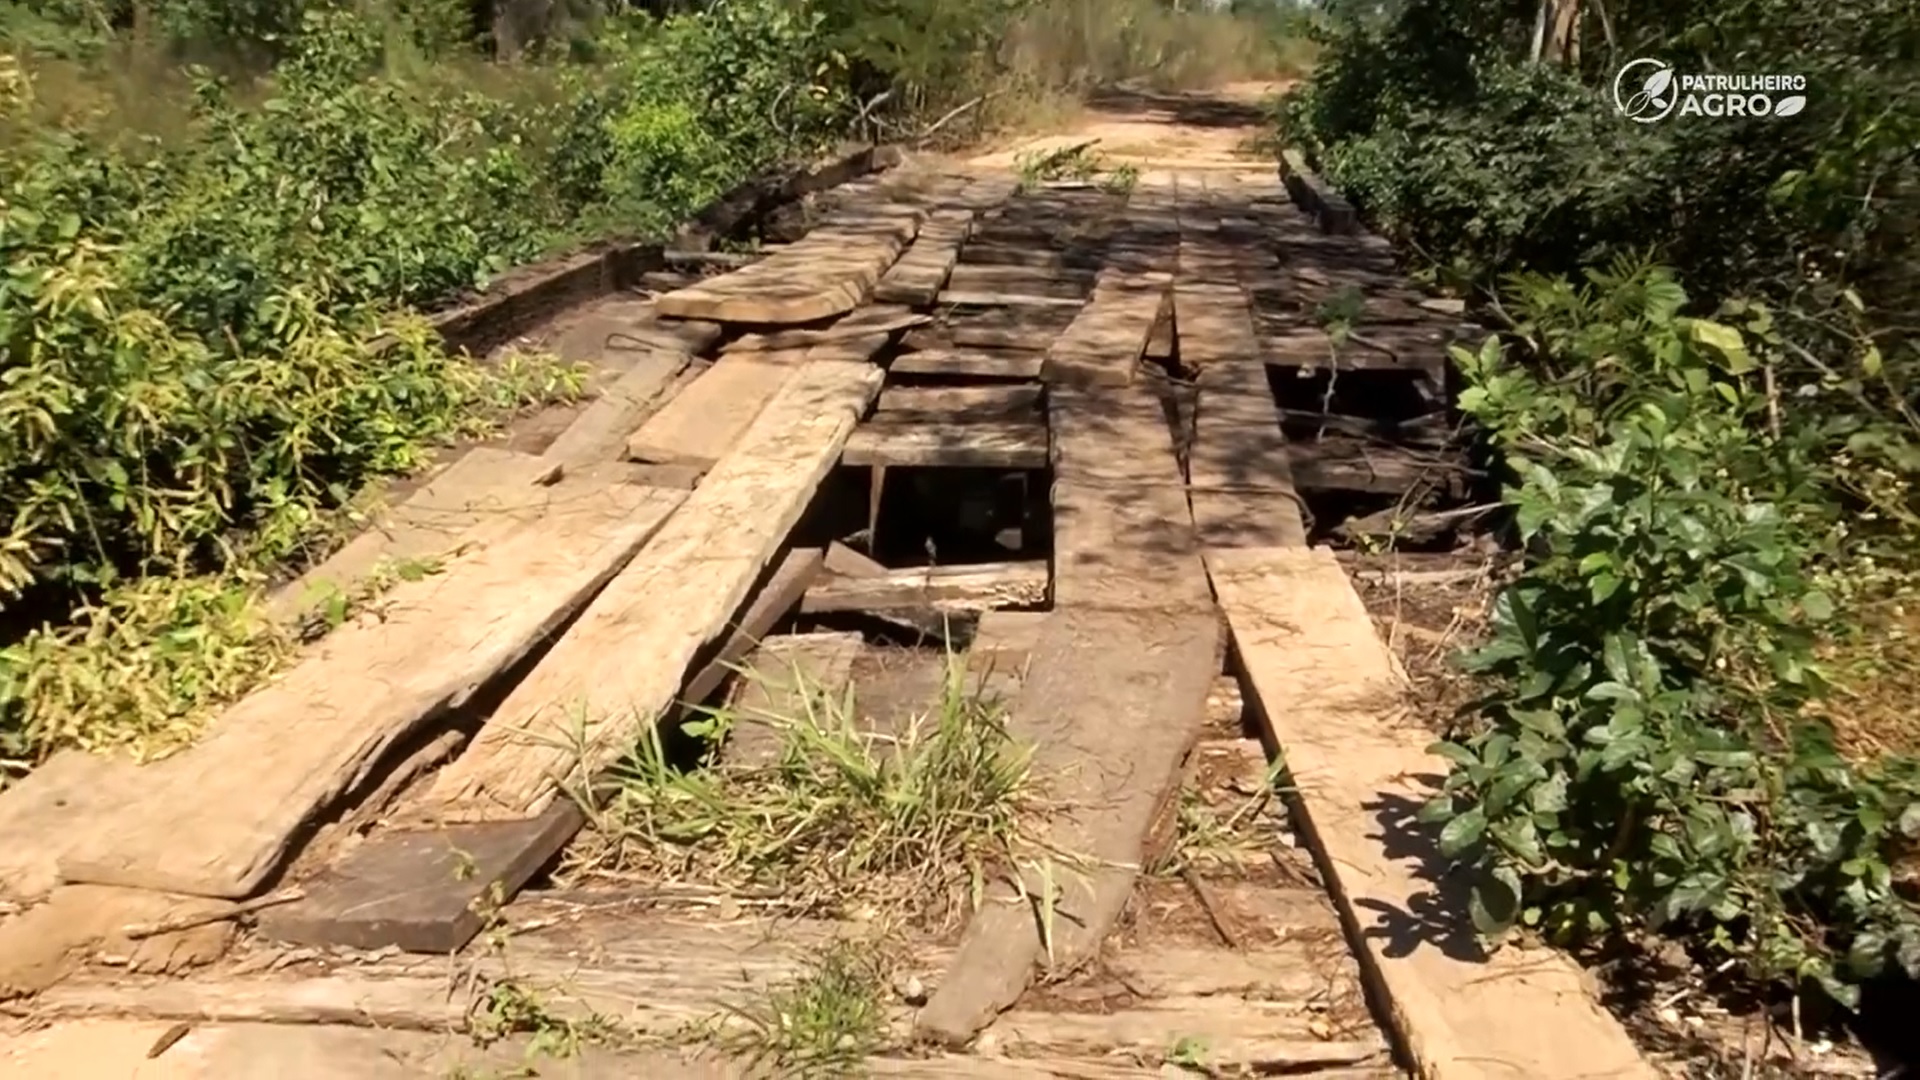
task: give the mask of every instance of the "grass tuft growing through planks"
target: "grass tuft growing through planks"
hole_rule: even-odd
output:
[[[1232,799],[1213,798],[1199,777],[1183,786],[1177,811],[1174,842],[1151,869],[1157,875],[1178,876],[1189,870],[1205,873],[1224,870],[1236,873],[1242,868],[1263,862],[1279,840],[1277,829],[1282,816],[1277,803],[1284,766],[1277,760],[1267,766],[1261,783],[1249,790],[1241,783],[1228,783],[1223,789],[1239,797]]]
[[[886,1048],[889,1034],[886,969],[876,950],[863,943],[842,939],[820,950],[809,970],[788,983],[770,988],[762,1001],[728,1008],[736,1022],[717,1041],[723,1050],[742,1059],[749,1069],[770,1065],[779,1075],[832,1076],[854,1074],[864,1060]]]
[[[1015,862],[1028,786],[1028,753],[1011,742],[998,701],[970,686],[960,658],[950,657],[939,700],[898,733],[866,730],[851,691],[837,697],[807,686],[797,669],[789,698],[804,702],[795,716],[753,720],[776,727],[780,750],[762,763],[716,764],[717,752],[741,719],[723,708],[685,726],[704,745],[701,768],[679,768],[655,731],[618,767],[589,809],[596,829],[573,853],[572,873],[643,873],[654,881],[682,882],[780,897],[794,913],[833,915],[851,911],[904,912],[921,919],[952,914],[960,901],[978,897],[991,873]]]

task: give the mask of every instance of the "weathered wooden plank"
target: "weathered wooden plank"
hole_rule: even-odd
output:
[[[802,351],[722,356],[634,433],[625,445],[628,458],[646,463],[686,465],[709,469],[737,443],[764,407],[796,373],[806,354]]]
[[[1170,431],[1158,398],[1143,388],[1100,391],[1054,388],[1049,391],[1049,415],[1055,449],[1053,497],[1056,606],[1136,608],[1143,604],[1186,608],[1212,605]]]
[[[561,798],[531,819],[462,823],[449,827],[382,828],[306,883],[307,898],[262,914],[262,932],[295,943],[374,950],[394,947],[410,952],[444,955],[461,949],[483,926],[488,910],[513,896],[539,868],[547,864],[586,822],[576,801]],[[721,647],[681,689],[681,712],[710,698],[796,602],[823,567],[819,549],[793,549],[776,566],[735,621]],[[397,811],[394,817],[419,816],[417,808]]]
[[[981,421],[947,425],[930,424],[910,418],[892,418],[882,414],[863,424],[848,441],[841,463],[852,466],[975,467],[1017,469],[1044,468],[1048,462],[1047,430],[1043,422]]]
[[[1024,380],[1036,379],[1040,376],[1045,358],[1038,352],[994,351],[975,349],[950,349],[934,348],[898,355],[888,367],[893,374],[936,377],[961,377]]]
[[[1051,384],[1127,386],[1132,382],[1155,324],[1159,321],[1168,301],[1169,275],[1162,273],[1126,275],[1104,272],[1090,300],[1048,350],[1042,377]]]
[[[1118,919],[1132,888],[1152,825],[1179,786],[1182,760],[1204,724],[1207,695],[1219,663],[1220,623],[1212,609],[1055,607],[1035,646],[1025,681],[1009,703],[1008,723],[1016,738],[1035,747],[1031,770],[1051,810],[1046,829],[1048,846],[1067,855],[1049,866],[1051,880],[1035,868],[1023,873],[1025,897],[1054,897],[1049,941],[1042,944],[1032,907],[1010,888],[996,888],[969,922],[952,965],[916,1021],[919,1035],[947,1045],[964,1044],[1023,993],[1038,961],[1063,972],[1086,962]],[[1154,582],[1137,581],[1138,603],[1149,604]]]
[[[1024,873],[1023,889],[999,888],[968,923],[952,966],[916,1021],[919,1035],[951,1046],[964,1043],[1022,994],[1042,957],[1055,971],[1074,969],[1092,956],[1123,910],[1150,835],[1179,787],[1183,761],[1205,724],[1208,694],[1222,660],[1223,633],[1199,559],[1173,446],[1156,398],[1142,390],[1055,390],[1049,395],[1056,440],[1054,608],[1031,651],[1028,675],[1009,707],[1009,725],[1018,738],[1035,747],[1032,769],[1054,812],[1046,824],[1049,847],[1087,863]],[[1054,914],[1044,945],[1027,897],[1053,896]]]
[[[664,316],[724,322],[764,324],[803,324],[846,313],[866,300],[881,277],[917,233],[924,212],[912,208],[884,204],[857,212],[849,211],[828,219],[797,241],[761,261],[655,298],[656,309]]]
[[[348,592],[384,563],[421,559],[443,554],[452,548],[462,534],[484,519],[510,512],[538,511],[547,502],[547,493],[538,483],[558,477],[565,469],[558,463],[503,449],[474,446],[434,475],[394,507],[374,510],[368,528],[335,553],[268,597],[266,614],[279,621],[291,620],[336,592]]]
[[[1085,299],[1091,292],[1097,276],[1093,271],[1064,267],[1052,269],[1009,266],[961,264],[955,267],[946,282],[946,289],[959,292],[1005,293]]]
[[[956,263],[962,245],[971,233],[975,213],[969,209],[935,210],[923,226],[918,237],[894,265],[888,269],[874,290],[874,299],[881,302],[921,305],[931,303]]]
[[[1510,945],[1488,956],[1476,948],[1465,901],[1448,882],[1436,886],[1431,867],[1443,865],[1434,834],[1413,820],[1448,765],[1426,751],[1431,736],[1399,718],[1404,687],[1368,613],[1329,550],[1209,551],[1207,561],[1266,737],[1283,752],[1307,837],[1367,973],[1390,1004],[1390,1020],[1420,1075],[1445,1080],[1524,1076],[1550,1080],[1602,1076],[1652,1080],[1656,1075],[1615,1019],[1591,999],[1576,963],[1557,951]],[[1409,947],[1398,925],[1416,911],[1428,941]]]
[[[922,421],[950,421],[1036,417],[1045,391],[1041,386],[1007,386],[939,387],[896,387],[883,390],[876,406],[876,417],[904,420],[909,418]]]
[[[1189,499],[1202,543],[1219,547],[1302,547],[1306,542],[1304,508],[1294,487],[1290,453],[1255,334],[1247,295],[1237,286],[1181,284],[1175,290],[1182,359],[1200,369],[1200,387],[1188,456]]]
[[[857,340],[876,335],[885,335],[931,322],[931,316],[917,314],[904,307],[892,305],[868,305],[856,309],[827,327],[818,329],[791,329],[763,334],[746,334],[722,347],[722,355],[745,352],[783,352]]]
[[[1211,363],[1259,361],[1261,353],[1247,295],[1239,286],[1182,283],[1173,288],[1181,358],[1186,365],[1201,369]]]
[[[1308,1027],[1309,1018],[1295,1002],[1270,1002],[1212,998],[1187,998],[1155,1002],[1152,1006],[1107,1013],[1012,1011],[999,1018],[992,1029],[1000,1044],[1013,1052],[1095,1056],[1125,1053],[1149,1058],[1163,1057],[1174,1043],[1187,1038],[1202,1048],[1210,1068],[1268,1075],[1297,1073],[1327,1067],[1387,1064],[1384,1048],[1374,1041],[1322,1041]]]
[[[806,363],[780,391],[647,549],[646,555],[613,580],[483,728],[466,754],[439,773],[430,796],[439,813],[452,820],[516,818],[536,813],[552,798],[556,779],[575,773],[595,775],[628,747],[639,728],[668,708],[699,647],[720,632],[840,454],[857,418],[876,395],[882,372],[868,365],[833,360]],[[577,731],[578,747],[539,740]]]
[[[826,577],[810,588],[800,604],[802,613],[902,610],[948,612],[978,612],[1001,608],[1044,604],[1049,584],[1049,566],[1044,560],[885,570],[884,574]]]
[[[567,467],[617,459],[629,439],[648,417],[665,404],[673,382],[692,362],[691,354],[680,349],[643,350],[630,368],[592,402],[540,455]]]
[[[364,782],[392,746],[464,702],[480,686],[524,655],[620,570],[687,495],[680,492],[563,479],[547,490],[547,510],[536,519],[483,524],[464,538],[469,548],[441,573],[397,585],[388,595],[382,619],[336,629],[288,674],[225,711],[200,744],[146,768],[113,813],[68,826],[81,835],[60,862],[64,879],[236,898],[249,895],[282,862],[301,830],[320,810]]]
[[[1317,327],[1300,327],[1261,336],[1265,361],[1274,366],[1347,370],[1399,370],[1436,377],[1444,370],[1452,334],[1450,328],[1431,326],[1384,326],[1369,326],[1337,347],[1326,331]]]
[[[957,309],[944,313],[941,323],[909,330],[902,340],[906,347],[914,349],[977,348],[1046,350],[1070,325],[1074,317],[1070,309],[1047,307],[1003,308]]]
[[[305,885],[306,896],[300,901],[261,913],[260,928],[266,936],[293,943],[373,950],[392,947],[415,953],[444,955],[461,949],[484,925],[486,901],[512,896],[583,827],[586,817],[577,803],[564,799],[530,819],[457,824],[436,828],[399,828],[377,831],[352,848]]]
[[[172,1024],[163,1020],[96,1019],[66,1022],[0,1040],[0,1074],[39,1080],[78,1080],[82,1077],[148,1080],[220,1080],[233,1077],[272,1077],[276,1080],[418,1080],[423,1077],[502,1077],[527,1075],[530,1061],[539,1061],[539,1076],[548,1080],[629,1080],[634,1077],[659,1076],[683,1080],[737,1080],[742,1069],[715,1052],[697,1048],[618,1049],[586,1047],[558,1058],[530,1035],[478,1041],[440,1032],[387,1030],[319,1024]]]
[[[844,696],[856,658],[866,646],[861,634],[850,632],[820,632],[766,637],[748,658],[728,710],[732,726],[721,754],[724,768],[761,769],[777,765],[780,759],[787,728],[812,719],[829,730],[837,730],[833,711]]]
[[[969,290],[946,289],[939,294],[938,303],[945,305],[973,307],[1031,307],[1064,309],[1068,310],[1077,309],[1088,301],[1084,296],[1055,296],[1042,293],[1024,293],[1009,291]]]
[[[1355,439],[1330,436],[1320,441],[1295,443],[1288,450],[1290,472],[1298,491],[1352,491],[1376,494],[1403,494],[1422,484],[1432,484],[1445,491],[1459,486],[1468,472],[1456,457],[1425,451],[1378,445]]]

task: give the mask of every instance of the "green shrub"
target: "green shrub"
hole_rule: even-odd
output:
[[[1836,752],[1833,729],[1804,712],[1824,688],[1815,637],[1845,604],[1848,581],[1834,579],[1845,536],[1831,431],[1781,425],[1763,373],[1783,343],[1764,307],[1730,304],[1719,321],[1683,316],[1687,297],[1668,272],[1624,267],[1590,274],[1586,288],[1529,276],[1516,281],[1512,305],[1531,364],[1515,363],[1497,338],[1455,357],[1468,383],[1460,407],[1494,433],[1519,478],[1506,494],[1532,556],[1522,576],[1499,595],[1493,639],[1468,658],[1489,687],[1474,734],[1436,748],[1454,763],[1445,794],[1427,809],[1449,855],[1468,856],[1481,872],[1472,914],[1486,934],[1525,925],[1566,943],[1634,928],[1686,928],[1711,951],[1739,959],[1756,979],[1814,980],[1850,1004],[1858,982],[1894,965],[1920,977],[1920,908],[1897,890],[1892,868],[1920,837],[1920,762],[1901,754],[1853,764]]]

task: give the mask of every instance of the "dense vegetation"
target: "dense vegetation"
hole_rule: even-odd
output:
[[[251,685],[288,654],[286,635],[257,616],[259,587],[328,542],[367,480],[416,468],[435,445],[577,388],[577,374],[537,356],[486,367],[448,356],[418,314],[479,286],[505,268],[599,236],[656,234],[758,170],[815,154],[848,135],[898,137],[973,101],[949,131],[1008,121],[1111,79],[1142,73],[1176,83],[1272,62],[1282,42],[1245,32],[1230,12],[1185,13],[1154,0],[816,0],[728,0],[717,4],[414,0],[0,0],[0,534],[0,784],[62,746],[163,751],[189,739],[206,711]]]
[[[1692,0],[1676,4],[1593,2],[1551,48],[1532,46],[1539,6],[1514,0],[1407,0],[1393,5],[1343,5],[1329,25],[1314,77],[1282,105],[1282,132],[1440,280],[1475,292],[1506,325],[1484,348],[1455,350],[1468,387],[1460,403],[1512,467],[1506,493],[1529,559],[1498,600],[1493,640],[1468,659],[1489,690],[1444,752],[1454,764],[1448,793],[1428,809],[1449,850],[1479,868],[1475,918],[1494,936],[1522,926],[1571,944],[1652,929],[1683,929],[1712,968],[1733,957],[1752,976],[1856,999],[1859,983],[1896,969],[1920,977],[1920,741],[1911,718],[1916,439],[1912,329],[1920,200],[1920,24],[1899,0]],[[1636,125],[1615,113],[1610,86],[1621,63],[1646,55],[1687,70],[1806,76],[1806,111],[1790,118],[1680,117]]]

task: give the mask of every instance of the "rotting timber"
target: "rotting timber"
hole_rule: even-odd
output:
[[[1446,511],[1472,477],[1447,435],[1446,316],[1430,310],[1324,186],[1266,164],[1144,173],[1129,191],[1060,184],[1021,191],[1003,170],[882,170],[872,153],[808,197],[810,228],[759,254],[714,254],[709,221],[679,251],[617,250],[523,274],[509,290],[441,321],[479,353],[528,339],[595,368],[596,398],[450,461],[308,579],[350,582],[386,558],[456,550],[443,573],[395,588],[380,619],[335,630],[287,677],[237,703],[193,749],[149,767],[63,756],[0,797],[0,894],[21,909],[0,923],[0,993],[39,1018],[108,1016],[212,1026],[205,1054],[356,1055],[377,1032],[388,1057],[430,1052],[412,1040],[481,1023],[425,954],[454,954],[472,979],[548,986],[557,1018],[610,1017],[627,1032],[673,1042],[717,1000],[794,980],[845,927],[817,915],[780,919],[736,898],[647,883],[624,902],[546,883],[544,873],[593,821],[583,802],[639,741],[717,701],[744,717],[712,768],[749,768],[781,754],[777,736],[750,721],[792,708],[777,672],[833,695],[853,686],[875,731],[899,730],[941,692],[945,652],[1002,696],[1006,726],[1032,753],[1036,834],[1060,861],[999,868],[955,933],[910,936],[875,1075],[1124,1077],[1203,1045],[1210,1068],[1334,1078],[1652,1075],[1561,957],[1507,952],[1497,960],[1385,941],[1375,912],[1418,908],[1458,929],[1466,912],[1439,900],[1374,818],[1382,800],[1418,805],[1425,751],[1395,724],[1396,672],[1338,564],[1311,545],[1389,512]],[[1260,849],[1222,875],[1160,873],[1195,790],[1271,792],[1270,755],[1291,769],[1291,828],[1311,853]],[[620,1068],[693,1070],[692,1059],[633,1054]],[[766,213],[767,191],[746,191],[729,214]],[[473,938],[501,925],[520,929],[491,949]]]

